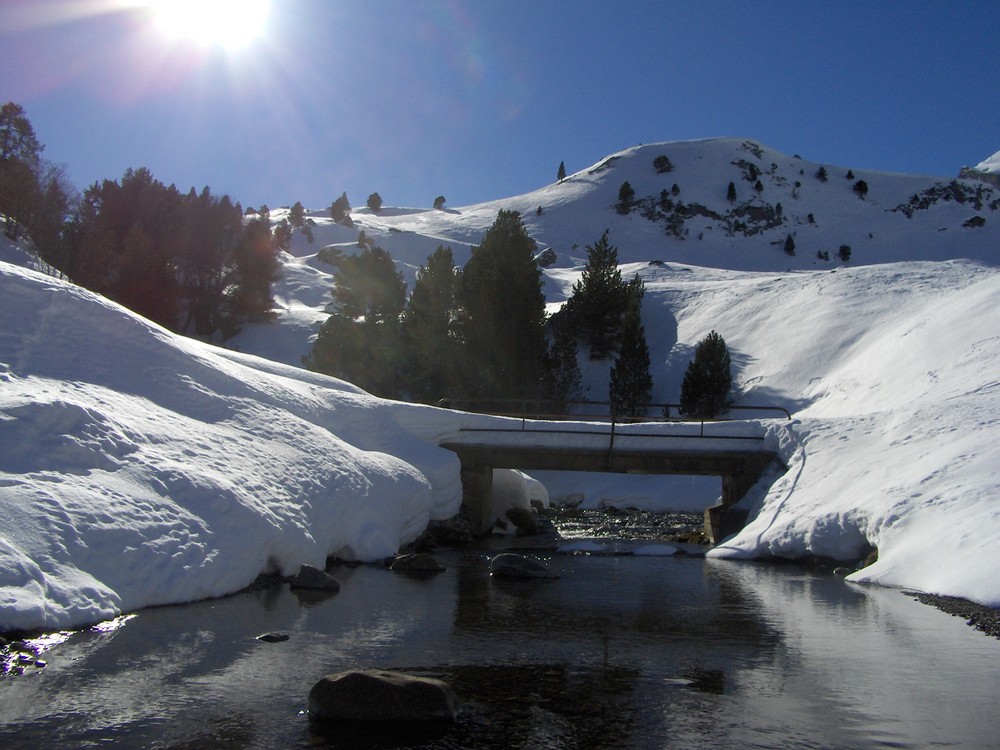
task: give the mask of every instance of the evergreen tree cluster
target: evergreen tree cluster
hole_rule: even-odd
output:
[[[435,403],[445,397],[468,409],[510,409],[512,399],[531,410],[564,414],[580,396],[582,380],[578,360],[578,340],[590,347],[592,358],[615,358],[609,398],[618,417],[643,417],[651,400],[652,382],[649,372],[649,353],[641,320],[642,281],[637,277],[626,285],[617,267],[617,249],[609,244],[606,232],[588,251],[590,261],[565,308],[547,321],[535,245],[516,211],[501,211],[463,269],[456,268],[451,249],[441,245],[419,270],[408,302],[405,285],[390,255],[379,247],[366,248],[356,256],[339,258],[333,294],[336,310],[322,326],[311,353],[302,359],[308,368],[346,379],[380,396]]]
[[[389,254],[380,248],[367,248],[357,256],[341,259],[335,278],[334,297],[338,310],[323,324],[312,351],[303,361],[308,368],[348,379],[376,394],[388,397],[404,397],[431,403],[445,397],[469,400],[539,399],[544,396],[548,374],[544,308],[540,271],[535,261],[536,245],[528,236],[518,211],[501,211],[464,268],[455,269],[451,248],[439,247],[419,271],[410,300],[406,302],[406,287]]]
[[[279,269],[277,253],[290,243],[292,226],[284,221],[273,234],[266,210],[245,220],[241,207],[226,196],[214,197],[206,186],[200,194],[192,188],[187,195],[154,179],[147,168],[129,169],[119,181],[106,180],[92,185],[78,198],[64,184],[61,171],[40,159],[42,148],[22,107],[9,101],[0,108],[0,208],[8,238],[27,237],[40,260],[76,283],[97,292],[174,331],[204,336],[234,334],[244,322],[268,320],[273,303],[269,288]],[[299,203],[290,213],[293,223],[305,219]]]
[[[606,230],[595,244],[587,247],[588,261],[566,304],[550,321],[554,339],[552,360],[564,363],[570,358],[566,353],[572,345],[572,360],[576,362],[577,340],[586,345],[591,360],[605,360],[613,357],[608,399],[615,416],[632,418],[645,416],[652,394],[652,381],[649,371],[649,352],[641,319],[641,302],[645,290],[637,275],[630,283],[624,283],[619,269],[617,248],[610,244]],[[556,370],[562,376],[558,382],[567,384],[554,400],[579,391],[579,375],[564,365]]]
[[[0,215],[3,219],[5,235],[12,240],[29,237],[36,252],[46,260],[57,255],[65,233],[67,220],[72,211],[76,200],[73,189],[68,186],[62,169],[41,158],[44,147],[39,141],[29,120],[21,106],[10,101],[0,106]]]

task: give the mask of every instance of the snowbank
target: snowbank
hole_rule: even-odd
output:
[[[269,569],[291,574],[302,562],[322,566],[329,554],[369,561],[388,556],[421,532],[430,518],[446,518],[457,512],[461,497],[457,457],[436,446],[435,438],[458,427],[451,413],[380,401],[343,382],[177,337],[84,290],[4,263],[0,273],[0,501],[6,524],[0,536],[0,629],[57,628],[97,620],[148,605],[187,601],[233,592]]]

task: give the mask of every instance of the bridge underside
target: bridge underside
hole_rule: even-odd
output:
[[[534,447],[506,447],[453,442],[441,444],[460,457],[463,498],[474,533],[482,535],[490,532],[492,500],[492,477],[494,468],[622,473],[719,476],[722,481],[721,503],[705,510],[705,534],[712,543],[717,543],[730,534],[740,529],[745,522],[745,514],[730,510],[763,475],[777,457],[774,452],[758,450],[668,450],[646,451],[616,449],[611,452],[601,449]]]

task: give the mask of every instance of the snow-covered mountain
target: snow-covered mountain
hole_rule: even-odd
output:
[[[89,293],[24,269],[18,250],[4,247],[0,272],[0,507],[9,521],[0,536],[0,628],[64,627],[148,605],[232,592],[266,569],[290,570],[334,553],[375,560],[413,537],[429,519],[454,514],[460,497],[457,460],[435,445],[441,437],[480,418],[375,399],[340,381],[294,368],[325,315],[333,271],[315,255],[326,244],[357,252],[359,231],[392,254],[409,282],[439,243],[451,246],[462,264],[502,208],[519,210],[540,249],[553,248],[557,261],[545,269],[545,292],[553,307],[565,299],[586,260],[586,248],[607,228],[627,277],[638,273],[646,283],[643,312],[658,400],[674,400],[693,347],[711,328],[721,332],[731,350],[740,400],[788,406],[795,418],[764,423],[789,470],[749,495],[750,525],[711,555],[723,557],[822,555],[849,561],[875,546],[879,560],[850,578],[1000,603],[1000,380],[1000,217],[997,188],[981,181],[885,174],[803,161],[736,138],[634,147],[527,195],[465,208],[353,210],[354,229],[335,224],[321,210],[311,211],[313,244],[297,231],[274,292],[281,312],[275,325],[247,327],[232,343],[248,356],[176,337]],[[668,479],[579,481],[564,475],[543,477],[553,497],[579,492],[585,502],[677,507],[691,504]],[[586,371],[591,399],[603,398],[608,373],[605,365]],[[634,188],[636,205],[624,215],[615,208],[623,181]],[[666,155],[673,169],[659,172],[653,162]],[[849,263],[837,257],[841,244],[852,247]]]
[[[314,257],[321,247],[334,244],[347,253],[359,252],[358,235],[391,253],[411,287],[417,270],[440,244],[452,247],[457,265],[463,265],[501,209],[519,210],[528,231],[541,250],[552,249],[556,261],[544,270],[547,300],[555,306],[564,301],[586,260],[586,247],[595,243],[606,229],[623,265],[669,263],[719,269],[778,272],[835,269],[845,264],[839,255],[842,245],[850,248],[849,266],[906,261],[968,259],[1000,264],[1000,188],[979,180],[880,173],[856,167],[818,163],[780,153],[746,139],[722,138],[637,146],[609,156],[591,166],[525,195],[460,208],[384,208],[377,214],[364,207],[352,211],[354,229],[333,223],[325,209],[310,212],[314,242],[295,232],[284,278],[275,288],[284,328],[262,330],[252,327],[231,343],[242,350],[263,353],[296,365],[309,348],[308,337],[323,318],[334,269]],[[634,203],[626,214],[618,212],[619,190],[625,181],[635,190]],[[670,171],[658,171],[657,158],[666,156]],[[729,182],[735,186],[736,200],[727,199]],[[794,255],[784,250],[789,235],[794,245]],[[276,222],[285,216],[285,210],[271,210]],[[859,181],[868,186],[863,196],[855,188]],[[297,330],[296,342],[284,337]]]

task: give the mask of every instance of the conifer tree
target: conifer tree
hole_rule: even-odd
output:
[[[517,211],[501,210],[480,245],[472,248],[472,255],[460,275],[458,297],[460,312],[460,330],[464,346],[463,361],[469,395],[482,398],[537,398],[540,394],[545,367],[544,297],[542,292],[541,273],[534,258],[537,248],[527,232]]]
[[[564,311],[568,327],[588,345],[590,358],[596,360],[608,359],[613,353],[628,303],[628,286],[623,282],[618,265],[617,247],[609,243],[607,230],[595,244],[587,247],[588,261],[578,282],[573,285],[571,298],[567,301]]]
[[[336,222],[340,223],[349,217],[350,204],[345,191],[331,204],[330,211],[331,218]]]
[[[784,250],[788,255],[793,256],[795,255],[795,243],[792,234],[788,234],[784,243]]]
[[[297,201],[291,208],[289,211],[288,222],[292,228],[300,228],[304,226],[305,222],[305,211],[301,202]]]
[[[557,181],[563,181],[566,177],[566,170],[563,162],[561,161],[558,168],[557,175]]]
[[[609,393],[612,415],[618,418],[641,418],[645,415],[651,401],[653,384],[650,372],[649,350],[641,320],[641,303],[645,287],[637,275],[628,285],[628,304],[623,323],[620,351],[611,369]]]
[[[737,198],[737,194],[735,185],[733,181],[731,181],[728,186],[727,193],[727,199],[731,204],[735,202]]]
[[[617,209],[620,214],[627,214],[631,210],[635,197],[635,191],[627,180],[620,187],[618,197]]]
[[[401,331],[405,357],[405,387],[413,399],[426,403],[434,403],[443,398],[461,396],[461,386],[458,375],[460,369],[458,341],[455,329],[456,315],[456,295],[458,278],[451,247],[440,246],[429,258],[426,266],[419,269],[410,299],[402,318]]]
[[[333,297],[343,315],[353,319],[361,318],[369,322],[397,322],[405,304],[406,285],[390,254],[378,246],[365,250],[357,255],[344,258],[334,278],[336,285],[333,291]]]
[[[691,417],[710,419],[715,417],[727,408],[732,381],[731,370],[731,357],[724,340],[714,329],[696,346],[694,358],[689,365],[683,379],[680,400],[681,413]]]
[[[400,335],[400,316],[405,304],[405,284],[390,255],[379,247],[373,247],[355,256],[344,258],[335,276],[334,300],[340,307],[322,326],[310,354],[302,360],[307,368],[346,379],[376,395],[390,398],[397,397],[400,392],[402,354]]]
[[[569,412],[570,402],[579,400],[582,388],[582,376],[579,366],[577,340],[576,336],[568,326],[557,323],[551,327],[552,339],[548,354],[549,367],[548,378],[548,392],[549,410],[554,414],[565,414]]]

